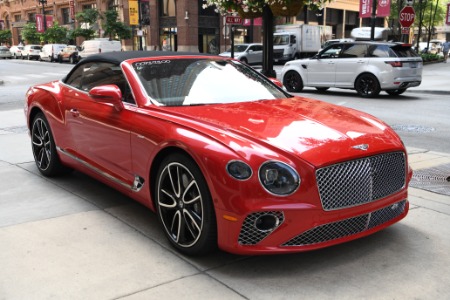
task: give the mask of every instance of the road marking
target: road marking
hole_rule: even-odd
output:
[[[343,102],[339,102],[336,104],[342,106],[347,103],[347,101],[341,101]]]

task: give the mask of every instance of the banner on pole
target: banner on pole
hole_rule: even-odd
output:
[[[367,18],[371,17],[372,11],[372,0],[360,0],[359,15],[360,18]],[[375,1],[377,0],[373,0]]]
[[[130,2],[129,0],[129,11],[130,25],[139,25],[139,10],[138,1],[131,0]]]
[[[36,31],[40,33],[43,33],[44,31],[44,26],[43,15],[41,14],[37,14],[35,15],[36,21]]]
[[[378,0],[377,13],[377,17],[385,17],[390,16],[390,12],[391,2],[390,0]]]

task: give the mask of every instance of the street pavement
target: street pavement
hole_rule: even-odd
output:
[[[368,237],[322,250],[296,254],[263,256],[239,256],[220,252],[204,257],[194,258],[181,255],[172,249],[165,238],[154,213],[106,186],[78,172],[59,178],[45,178],[40,175],[35,166],[25,125],[23,110],[0,111],[0,299],[269,299],[450,299],[450,196],[409,187],[411,209],[407,217],[395,225]],[[450,94],[450,64],[441,63],[432,67],[425,66],[423,85],[410,89],[427,93]],[[410,165],[416,171],[450,164],[450,153],[439,153],[426,149],[408,148]]]

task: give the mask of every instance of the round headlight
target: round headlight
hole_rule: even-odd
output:
[[[300,178],[297,172],[293,168],[286,164],[281,162],[270,161],[265,163],[260,167],[259,172],[259,178],[262,185],[267,191],[273,194],[282,196],[286,196],[291,194],[297,190],[300,184]]]
[[[228,173],[234,178],[238,180],[245,180],[251,177],[252,175],[252,169],[245,163],[241,161],[231,161],[227,164],[226,168]]]

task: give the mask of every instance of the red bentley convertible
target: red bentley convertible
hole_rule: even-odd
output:
[[[318,249],[369,235],[402,219],[408,213],[407,187],[412,174],[403,143],[394,131],[383,122],[365,113],[306,98],[292,96],[250,67],[232,59],[207,55],[141,51],[105,53],[88,57],[79,62],[64,79],[31,87],[26,96],[26,113],[36,165],[44,176],[55,176],[76,169],[104,182],[155,211],[168,239],[175,248],[188,255],[204,254],[216,248],[239,254],[285,253]]]

